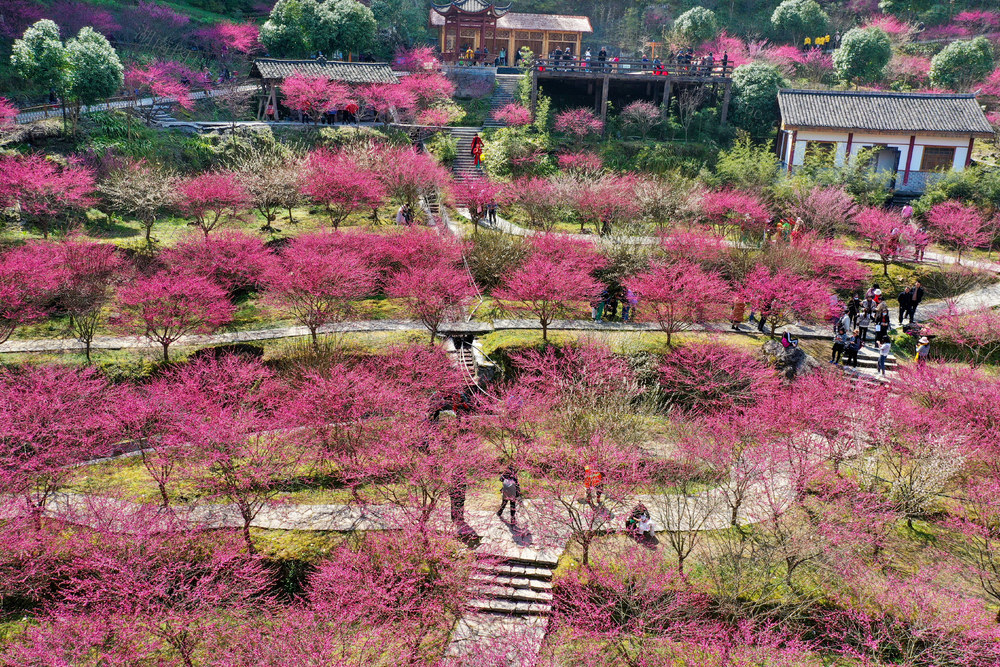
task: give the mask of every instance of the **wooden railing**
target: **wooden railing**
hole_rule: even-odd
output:
[[[645,76],[706,77],[716,77],[723,78],[731,76],[734,66],[728,62],[724,65],[718,60],[709,62],[699,59],[689,63],[667,63],[655,64],[651,61],[623,60],[608,60],[602,61],[592,58],[588,61],[575,58],[571,60],[559,59],[540,59],[535,61],[533,69],[539,72],[562,72],[579,74]]]

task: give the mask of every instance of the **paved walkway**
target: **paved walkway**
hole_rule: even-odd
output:
[[[201,347],[237,343],[307,337],[310,333],[305,326],[287,326],[265,329],[257,329],[218,334],[185,336],[175,342],[172,347]],[[320,327],[320,334],[398,332],[427,332],[420,322],[408,320],[367,320]],[[654,323],[595,322],[589,319],[575,320],[556,320],[548,327],[549,331],[622,332],[657,332],[661,329]],[[497,331],[520,330],[542,330],[537,320],[519,319],[499,319],[491,322],[477,321],[447,323],[441,328],[449,333],[467,333],[481,336]],[[52,352],[82,352],[85,346],[77,339],[38,339],[24,340],[12,339],[0,345],[0,354]],[[99,336],[92,343],[92,350],[146,349],[160,351],[162,346],[140,337],[121,337]],[[829,337],[829,325],[793,325],[782,328],[802,339],[824,339]],[[739,331],[732,331],[727,323],[710,324],[692,326],[689,331],[712,332],[722,335],[759,335],[756,330],[744,324]]]
[[[626,236],[611,234],[604,237],[591,234],[582,234],[561,232],[554,235],[561,237],[586,240],[607,245],[619,243],[629,243],[635,245],[657,245],[661,241],[657,236]],[[540,234],[540,231],[528,229],[497,216],[496,225],[481,224],[481,226],[513,235],[525,237]],[[922,264],[939,264],[944,265],[957,263],[957,256],[949,254],[931,251],[926,251]],[[971,260],[967,258],[961,265],[1000,274],[1000,262]],[[846,249],[847,254],[860,260],[872,262],[881,262],[879,254],[869,251]],[[459,208],[455,210],[463,217],[471,221],[471,215],[467,208]],[[899,258],[903,261],[911,261],[904,258]]]

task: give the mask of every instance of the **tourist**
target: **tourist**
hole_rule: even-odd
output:
[[[510,508],[510,524],[516,524],[516,508],[517,500],[520,496],[520,490],[518,478],[512,466],[500,476],[502,503],[496,515],[502,519],[502,514],[509,502]]]
[[[496,202],[491,200],[487,206],[487,220],[490,224],[495,226],[497,223],[497,212],[498,206]]]
[[[860,314],[857,321],[858,330],[859,332],[862,345],[866,344],[868,330],[871,323],[871,316],[870,312],[863,310]]]
[[[739,324],[743,322],[746,305],[745,301],[737,301],[734,305],[732,310],[730,319],[731,325],[731,329],[737,331],[739,330]]]
[[[904,318],[910,311],[912,304],[912,287],[907,286],[898,296],[898,320],[901,326],[902,325]]]
[[[875,338],[876,344],[880,342],[888,339],[890,326],[891,326],[890,317],[887,305],[883,302],[879,307],[875,315],[875,321],[876,325],[875,332]]]
[[[786,350],[790,349],[797,348],[799,344],[799,340],[791,336],[787,330],[782,334],[781,343],[782,347]]]
[[[484,142],[478,133],[474,137],[471,143],[471,153],[474,159],[474,164],[475,168],[481,170],[481,159],[484,146]]]
[[[605,313],[608,317],[608,321],[613,321],[617,315],[619,300],[618,301],[619,294],[618,290],[612,290],[608,293],[608,297],[606,302]]]
[[[845,360],[844,365],[850,364],[857,368],[858,366],[858,354],[862,344],[859,329],[854,329],[852,333],[847,336],[845,343]]]
[[[857,294],[854,294],[849,297],[847,304],[847,312],[850,318],[851,327],[856,327],[861,305],[860,299]]]
[[[507,66],[507,53],[505,48],[501,48],[498,55],[498,64],[501,66]]]
[[[887,373],[885,367],[887,358],[891,352],[891,344],[887,339],[881,344],[879,349],[878,370],[883,376]]]
[[[638,300],[636,294],[630,289],[626,287],[622,315],[622,322],[627,322],[634,318],[635,310]]]
[[[625,523],[626,530],[637,537],[640,537],[639,526],[641,523],[649,521],[649,512],[645,505],[640,502],[634,506],[629,516]]]
[[[592,504],[592,491],[596,493],[596,503],[600,504],[604,489],[603,478],[603,474],[593,466],[586,465],[584,469],[584,484],[586,495],[586,503]]]
[[[929,340],[926,336],[919,339],[919,347],[917,348],[916,357],[915,357],[918,367],[922,368],[926,366],[929,354]]]
[[[923,261],[926,248],[929,242],[929,236],[923,227],[918,227],[915,235],[915,239],[914,243],[915,253],[914,257],[916,261]]]
[[[399,207],[395,220],[398,226],[402,226],[407,224],[406,215],[406,208],[405,204]]]
[[[725,51],[722,60],[722,75],[725,76],[729,63],[729,58],[728,53],[729,52]]]
[[[782,221],[781,227],[781,231],[782,241],[789,242],[791,237],[792,225],[790,221],[786,217],[786,219]]]
[[[592,310],[592,319],[596,322],[600,322],[602,317],[603,309],[603,302],[599,299],[594,299],[590,301],[590,305]]]
[[[915,312],[924,297],[924,289],[919,281],[915,281],[910,307],[908,311],[909,321],[912,323],[915,317]]]
[[[638,529],[638,535],[639,539],[645,539],[652,540],[654,527],[650,517],[646,513],[639,518],[637,529]]]
[[[845,329],[839,327],[833,338],[833,343],[830,364],[839,364],[844,351],[847,337]]]
[[[769,316],[769,310],[762,309],[759,320],[757,328],[758,332],[763,333],[766,325],[766,321]]]
[[[709,54],[705,57],[704,61],[705,69],[707,75],[711,75],[713,70],[715,61],[713,52],[709,52]]]
[[[912,218],[914,210],[912,206],[908,203],[902,207],[901,213],[902,219],[906,222]]]

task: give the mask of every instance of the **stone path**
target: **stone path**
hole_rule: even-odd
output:
[[[197,347],[304,337],[309,336],[308,329],[299,325],[264,329],[256,329],[208,335],[184,336],[174,343],[175,347]],[[368,320],[349,322],[321,327],[318,333],[325,334],[427,331],[420,322],[407,320]],[[588,319],[576,320],[554,320],[549,327],[549,331],[620,332],[657,332],[661,329],[654,323],[595,322]],[[441,328],[448,333],[467,333],[479,336],[498,331],[521,330],[542,330],[540,325],[536,320],[518,319],[498,319],[491,322],[477,321],[447,323]],[[12,339],[0,345],[0,354],[51,352],[81,352],[85,347],[77,339],[36,339],[26,340]],[[92,343],[92,350],[117,350],[130,349],[161,350],[160,345],[139,337],[122,337],[98,336]],[[792,325],[782,328],[797,337],[807,339],[824,339],[829,337],[829,325]],[[745,324],[737,331],[732,331],[726,323],[710,324],[691,327],[690,331],[710,332],[727,335],[759,335],[755,329]]]
[[[563,232],[554,234],[560,237],[586,240],[607,245],[624,242],[636,245],[656,245],[660,242],[658,237],[652,236],[636,236],[618,237],[614,234],[604,237],[586,234],[567,233]],[[528,229],[497,216],[497,221],[495,225],[488,225],[480,223],[485,227],[513,235],[525,237],[540,234],[540,231]],[[945,265],[958,263],[955,255],[931,251],[927,251],[924,255],[924,260],[921,264],[934,264]],[[967,258],[961,265],[1000,274],[1000,262],[971,260]],[[847,249],[847,254],[861,260],[872,262],[881,262],[879,254],[868,251]],[[472,220],[468,208],[459,208],[455,210],[463,217]],[[903,262],[908,260],[900,258]]]
[[[148,98],[143,98],[138,100],[122,99],[82,107],[81,113],[86,114],[140,106],[145,107],[155,104],[161,104],[176,103],[176,98],[162,98],[158,99]],[[47,113],[43,111],[24,112],[18,115],[16,121],[21,124],[48,118],[60,118],[60,109],[55,109]],[[223,94],[226,90],[220,89],[195,92],[190,94],[190,98],[194,100],[209,98]],[[243,86],[242,90],[256,90],[258,86]]]

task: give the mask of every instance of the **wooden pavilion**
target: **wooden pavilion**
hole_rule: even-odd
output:
[[[432,0],[430,15],[430,26],[439,30],[439,49],[445,61],[456,61],[461,59],[466,50],[487,49],[491,60],[503,49],[508,55],[508,64],[513,64],[514,54],[523,47],[529,48],[536,56],[543,57],[556,49],[581,55],[583,35],[594,32],[589,17],[577,16],[517,13],[509,11],[512,3],[501,4],[492,0]]]
[[[258,105],[257,119],[280,120],[279,96],[278,90],[284,79],[295,74],[311,76],[323,76],[332,81],[337,81],[349,85],[398,83],[398,78],[388,63],[368,63],[329,61],[321,57],[308,60],[286,60],[263,58],[255,60],[249,72],[249,78],[259,80],[261,87],[261,93]]]

